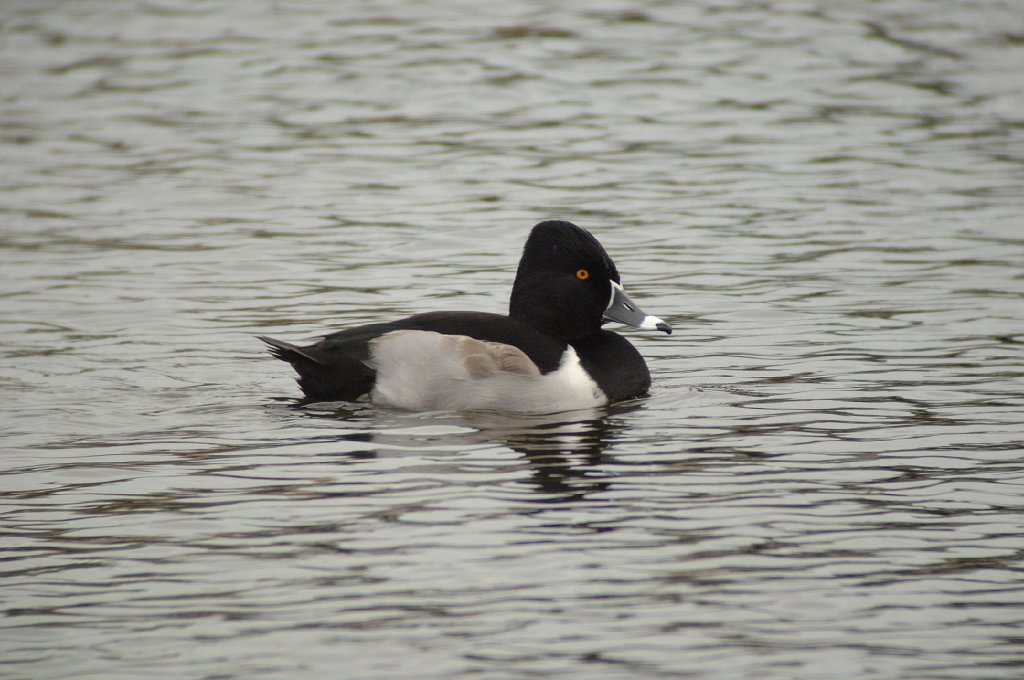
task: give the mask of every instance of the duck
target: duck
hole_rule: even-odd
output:
[[[412,411],[493,411],[530,414],[552,413],[589,408],[646,396],[652,383],[645,359],[625,337],[602,327],[608,320],[642,330],[672,333],[672,328],[662,319],[645,313],[626,293],[613,260],[591,232],[566,220],[546,220],[534,225],[527,238],[512,287],[507,315],[474,311],[436,311],[420,313],[398,320],[362,325],[326,334],[313,344],[302,346],[260,335],[271,355],[292,365],[305,402],[369,400],[375,406]]]

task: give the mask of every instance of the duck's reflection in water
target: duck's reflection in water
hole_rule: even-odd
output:
[[[550,495],[550,501],[574,500],[609,487],[609,481],[601,469],[608,460],[608,450],[625,426],[621,416],[640,407],[641,402],[628,402],[605,407],[542,415],[507,414],[484,412],[415,414],[380,410],[370,406],[347,404],[322,404],[306,411],[312,416],[361,427],[336,437],[340,441],[366,443],[358,450],[345,452],[348,458],[373,458],[395,455],[397,450],[463,450],[496,445],[514,450],[529,464],[531,479],[537,491]]]
[[[526,418],[494,414],[463,414],[466,420],[483,440],[504,445],[523,455],[530,465],[533,480],[538,490],[553,495],[552,500],[567,500],[608,489],[609,483],[600,470],[605,457],[605,450],[615,429],[623,427],[619,421],[609,416],[608,410],[602,408]]]

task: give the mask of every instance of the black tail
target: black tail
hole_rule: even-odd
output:
[[[303,353],[302,349],[292,344],[265,336],[257,336],[257,338],[268,345],[268,350],[274,357],[293,364],[300,361],[309,361],[315,364],[318,363],[315,358]]]
[[[330,401],[354,401],[371,390],[375,377],[375,372],[363,363],[330,346],[320,343],[303,347],[264,336],[256,336],[268,346],[269,352],[275,357],[291,364],[299,375],[297,381],[304,394],[311,399]]]

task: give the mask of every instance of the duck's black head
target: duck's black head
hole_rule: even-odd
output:
[[[585,337],[597,332],[606,318],[640,328],[672,331],[662,320],[645,315],[625,294],[620,284],[620,276],[611,258],[591,233],[569,222],[552,220],[539,223],[532,230],[525,245],[511,294],[509,316],[526,322],[551,336],[568,341]]]

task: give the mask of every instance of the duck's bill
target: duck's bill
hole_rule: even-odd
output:
[[[620,284],[612,282],[612,294],[609,304],[604,313],[604,318],[613,321],[643,330],[656,330],[671,334],[673,329],[660,318],[646,314],[640,307],[630,299]]]

